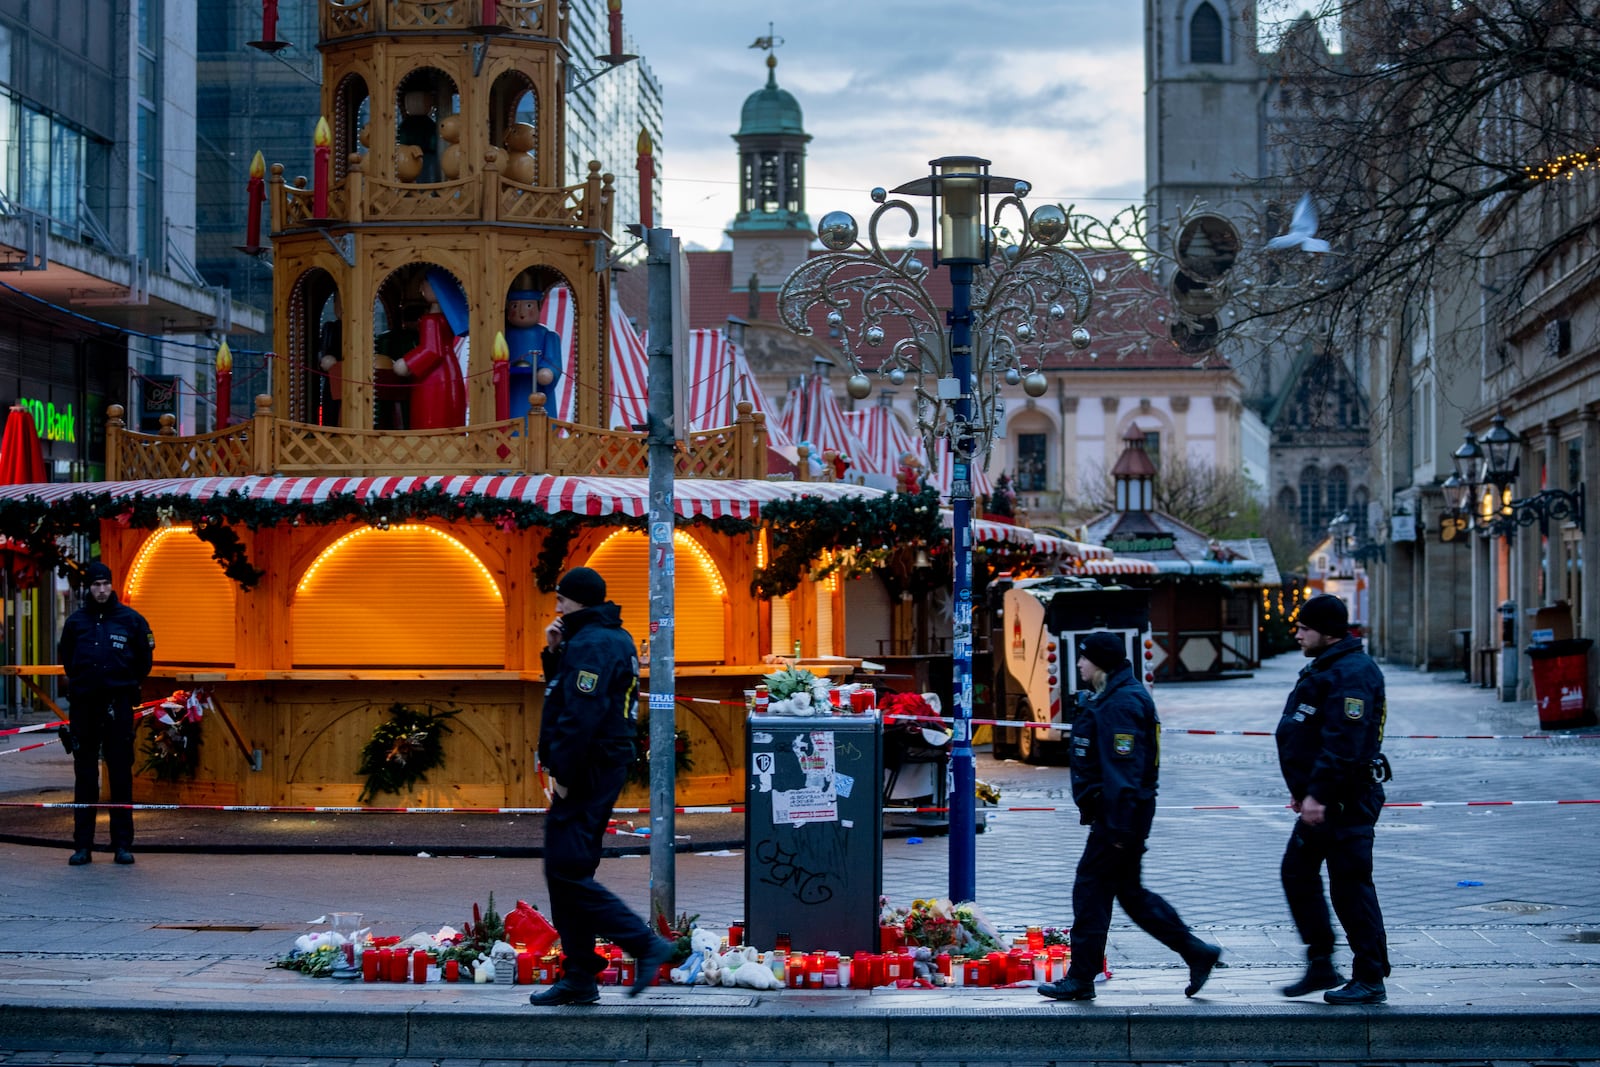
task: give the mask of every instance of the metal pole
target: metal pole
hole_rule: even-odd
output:
[[[675,437],[673,379],[675,295],[672,284],[672,267],[675,244],[671,229],[646,230],[649,316],[647,445],[648,449],[649,610],[650,878],[651,913],[671,921],[676,919],[675,892],[675,617],[674,490]]]
[[[955,709],[948,797],[949,817],[949,896],[954,903],[976,900],[975,869],[975,774],[970,721],[973,715],[971,570],[972,566],[972,492],[971,471],[973,438],[970,433],[972,372],[971,293],[974,269],[971,264],[949,264],[953,306],[949,315],[952,373],[961,388],[955,407],[955,425],[951,436],[953,555],[952,642]]]

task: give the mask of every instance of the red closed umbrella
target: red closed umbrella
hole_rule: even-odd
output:
[[[23,407],[14,404],[10,409],[0,444],[0,484],[10,485],[43,483],[47,480],[41,445],[33,416]]]
[[[37,484],[47,481],[41,446],[33,416],[20,405],[12,405],[0,441],[0,484]],[[20,591],[28,588],[38,581],[39,576],[22,545],[7,538],[0,538],[0,569],[8,580],[9,588]]]

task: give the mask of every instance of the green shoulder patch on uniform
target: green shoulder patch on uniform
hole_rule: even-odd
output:
[[[1346,718],[1352,720],[1358,720],[1362,718],[1364,714],[1364,702],[1361,698],[1347,697],[1344,702],[1344,713]]]
[[[1113,751],[1115,755],[1125,757],[1132,754],[1134,746],[1134,735],[1130,733],[1118,733],[1113,735]]]
[[[591,693],[595,691],[598,681],[597,673],[585,671],[580,671],[578,675],[576,684],[579,691],[585,693]]]

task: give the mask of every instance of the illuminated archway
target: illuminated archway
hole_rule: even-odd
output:
[[[674,537],[677,578],[675,585],[675,617],[677,621],[675,660],[679,663],[720,663],[725,661],[726,584],[710,554],[688,533],[676,529]],[[648,635],[650,555],[648,540],[643,533],[621,529],[605,539],[586,562],[606,578],[608,598],[621,607],[623,625],[640,645]]]
[[[161,663],[208,665],[231,665],[235,663],[235,600],[237,587],[214,561],[211,546],[197,538],[188,524],[156,529],[140,548],[127,577],[124,600],[146,618],[156,639],[155,660]]]
[[[384,529],[361,527],[339,538],[320,553],[301,576],[291,604],[292,660],[295,667],[505,667],[505,611],[503,593],[487,568],[470,549],[446,532],[421,524],[406,524]]]

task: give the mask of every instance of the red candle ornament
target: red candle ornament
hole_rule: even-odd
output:
[[[261,210],[266,198],[264,177],[266,170],[263,154],[258,150],[255,154],[249,170],[250,177],[247,183],[247,198],[248,202],[246,248],[253,251],[260,248]]]
[[[262,42],[268,44],[276,42],[276,26],[278,14],[278,0],[263,0],[263,11]]]
[[[497,332],[494,339],[491,355],[491,380],[494,392],[495,416],[496,421],[509,419],[509,348],[503,332]]]
[[[231,383],[233,362],[228,343],[224,340],[218,349],[215,360],[216,380],[216,428],[227,427],[231,415]]]
[[[608,0],[609,56],[614,58],[623,55],[622,40],[622,0]]]
[[[328,195],[331,178],[331,129],[325,117],[319,117],[314,136],[313,183],[313,199],[312,214],[314,218],[326,218],[328,213]]]
[[[639,178],[640,225],[646,229],[653,228],[653,186],[655,174],[655,162],[653,154],[653,142],[647,130],[641,129],[637,141],[637,153],[636,166]]]

